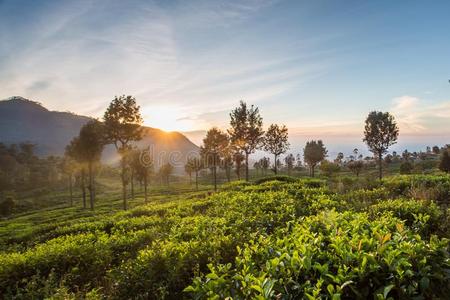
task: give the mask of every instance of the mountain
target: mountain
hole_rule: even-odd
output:
[[[63,155],[65,147],[73,137],[77,136],[81,127],[92,118],[67,112],[50,111],[37,102],[29,100],[18,96],[16,96],[0,101],[0,142],[8,144],[26,142],[30,142],[36,145],[36,151],[39,156],[56,155]],[[199,148],[181,133],[175,132],[166,132],[157,128],[144,127],[144,138],[135,144],[140,148],[149,148],[152,155],[158,165],[168,161],[172,163],[178,171],[182,170],[187,156],[198,154]],[[102,160],[109,163],[117,161],[118,157],[113,146],[109,146],[105,149]]]

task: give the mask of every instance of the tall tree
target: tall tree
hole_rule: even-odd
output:
[[[65,151],[66,155],[71,158],[75,160],[78,164],[79,168],[79,185],[81,189],[82,195],[83,208],[86,208],[86,185],[85,180],[86,180],[85,176],[86,170],[85,161],[83,155],[83,153],[80,141],[79,136],[77,136],[72,139],[70,143],[66,146]]]
[[[266,175],[267,173],[267,171],[270,167],[270,158],[268,157],[264,157],[260,159],[260,164],[262,171],[263,175]]]
[[[130,187],[131,199],[135,199],[135,194],[134,183],[137,177],[138,177],[137,174],[142,166],[141,159],[141,152],[142,151],[137,148],[133,148],[128,151],[127,156],[127,160],[130,170]]]
[[[214,180],[214,190],[217,190],[217,165],[219,162],[222,155],[228,146],[229,142],[229,139],[227,134],[219,129],[214,127],[207,131],[206,137],[203,140],[203,145],[201,148],[201,153],[207,163],[212,169]]]
[[[138,151],[139,155],[138,160],[135,156],[133,160],[134,161],[133,165],[136,179],[143,183],[144,187],[144,202],[147,203],[148,201],[148,186],[151,173],[152,175],[154,164],[153,157],[150,152],[150,148]]]
[[[192,158],[192,164],[193,170],[195,173],[195,178],[196,190],[198,190],[198,182],[199,172],[204,168],[204,164],[202,159],[198,158]]]
[[[262,128],[263,123],[258,108],[251,105],[250,109],[245,102],[241,100],[239,107],[235,108],[230,114],[230,123],[231,127],[228,131],[233,145],[234,145],[244,153],[245,157],[245,170],[246,180],[249,181],[249,155],[255,152],[262,145],[264,132]]]
[[[189,177],[189,184],[192,185],[192,174],[194,171],[193,160],[190,158],[188,158],[188,159],[184,166],[185,173],[187,173]]]
[[[449,173],[450,171],[450,159],[449,150],[447,149],[442,152],[441,159],[439,165],[439,169],[444,172]]]
[[[166,184],[168,187],[170,184],[170,176],[172,175],[173,171],[173,167],[170,163],[166,163],[160,167],[159,171],[159,175],[163,182],[164,180]]]
[[[327,151],[322,141],[321,140],[315,141],[316,140],[311,140],[306,143],[303,153],[304,153],[304,161],[308,164],[310,171],[310,176],[314,178],[315,172],[315,168],[317,164],[323,160],[324,160],[327,155]]]
[[[90,208],[94,210],[95,196],[95,178],[94,169],[96,165],[100,160],[101,155],[105,144],[104,137],[104,129],[103,124],[96,120],[91,120],[80,129],[79,137],[79,141],[82,153],[82,159],[86,162],[88,170],[88,176],[89,180],[88,186],[90,202]]]
[[[291,153],[284,158],[286,167],[289,176],[291,173],[294,167],[295,163],[295,158],[293,154]]]
[[[132,142],[142,139],[143,132],[141,126],[143,120],[140,114],[140,108],[136,103],[136,99],[131,96],[124,96],[117,97],[111,102],[104,115],[105,130],[107,141],[113,144],[121,157],[121,174],[123,198],[123,204],[125,211],[128,207],[127,198],[127,186],[128,182],[127,165],[126,159],[128,150],[130,150]]]
[[[398,137],[399,131],[398,127],[393,116],[388,112],[371,111],[369,114],[365,122],[365,128],[363,141],[366,143],[369,149],[374,155],[377,159],[379,168],[379,178],[382,179],[382,160],[383,154],[387,153],[388,148],[392,145],[395,144]]]
[[[288,150],[290,145],[288,141],[288,128],[284,125],[280,126],[276,124],[271,124],[265,134],[264,141],[264,150],[274,155],[274,162],[278,162],[278,157],[283,154]],[[274,165],[274,171],[276,175],[278,170],[276,163]]]
[[[73,184],[74,174],[76,170],[76,163],[73,158],[67,155],[65,155],[61,164],[61,168],[62,172],[67,176],[67,178],[69,189],[69,194],[70,206],[73,206]]]
[[[240,150],[236,150],[233,154],[233,159],[235,166],[235,171],[239,181],[240,179],[241,181],[241,177],[242,163],[245,159],[245,157]]]

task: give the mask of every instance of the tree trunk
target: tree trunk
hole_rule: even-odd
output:
[[[72,178],[72,174],[69,174],[69,184],[70,200],[70,205],[72,208],[73,204],[73,187]]]
[[[274,165],[274,171],[276,176],[277,174],[277,156],[275,153],[274,158],[275,159],[274,162],[275,160]]]
[[[124,210],[127,210],[128,206],[127,199],[127,193],[126,178],[125,178],[126,176],[125,171],[126,173],[125,166],[125,158],[122,158],[121,161],[121,169],[122,167],[121,174],[122,186],[123,200],[123,204]]]
[[[83,167],[81,174],[81,186],[82,192],[83,206],[84,210],[86,207],[86,195],[85,178],[85,171]]]
[[[148,200],[147,188],[148,184],[147,178],[147,175],[145,175],[144,178],[144,200],[146,204]]]
[[[89,185],[88,185],[90,204],[90,209],[93,210],[94,208],[94,189],[93,170],[92,163],[90,160],[88,164],[89,180]]]
[[[315,176],[315,165],[312,165],[311,168],[311,175],[310,173],[311,177],[313,177]]]
[[[198,190],[198,171],[196,171],[195,174],[195,180],[196,186],[196,190]]]
[[[216,159],[216,155],[214,155],[213,160],[213,168],[214,184],[214,191],[217,191],[217,174]]]
[[[246,151],[245,158],[245,173],[246,181],[249,181],[249,165],[248,161],[249,155]]]
[[[134,172],[132,169],[131,174],[130,180],[131,190],[131,199],[133,199],[133,201],[135,197],[134,192]]]
[[[382,154],[381,151],[378,155],[379,172],[379,178],[381,181],[382,177]]]

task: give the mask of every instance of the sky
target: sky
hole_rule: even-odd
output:
[[[332,152],[349,151],[355,147],[365,149],[362,138],[365,117],[372,110],[390,111],[395,117],[400,127],[399,144],[392,149],[408,148],[415,150],[429,145],[450,143],[450,1],[280,1],[271,0],[209,1],[203,0],[181,1],[128,1],[0,0],[0,100],[16,95],[38,101],[51,110],[67,111],[101,118],[106,107],[115,95],[134,95],[140,105],[145,125],[162,129],[182,131],[198,145],[208,127],[216,126],[227,129],[230,111],[242,100],[259,107],[266,128],[272,123],[285,124],[289,129],[292,151],[300,150],[307,139],[322,139]]]

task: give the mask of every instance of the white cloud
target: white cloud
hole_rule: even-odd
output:
[[[447,132],[450,125],[450,101],[432,102],[417,98],[412,96],[404,95],[393,99],[390,111],[394,114],[398,121],[401,133],[410,134],[428,134],[440,132],[444,133]]]

